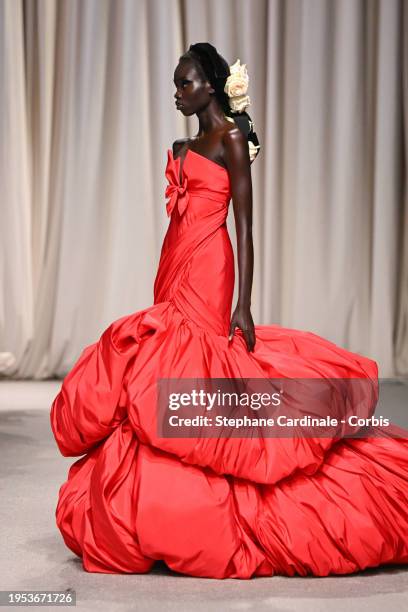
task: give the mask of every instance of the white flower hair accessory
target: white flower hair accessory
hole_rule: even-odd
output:
[[[246,64],[241,64],[238,58],[235,63],[230,66],[230,74],[227,79],[224,88],[224,92],[229,96],[229,105],[232,111],[240,113],[244,112],[250,104],[250,98],[247,94],[249,81],[249,77],[247,71]]]
[[[246,64],[241,64],[238,58],[235,63],[229,66],[230,74],[227,78],[225,83],[224,90],[228,97],[229,105],[234,114],[234,118],[225,115],[226,119],[237,124],[240,128],[247,136],[250,162],[252,163],[259,153],[260,149],[259,141],[255,132],[253,123],[246,111],[251,102],[249,96],[247,95],[249,80]]]

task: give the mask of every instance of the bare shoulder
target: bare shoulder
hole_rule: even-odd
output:
[[[176,155],[185,144],[189,142],[190,139],[188,138],[181,138],[174,141],[172,146],[173,154],[174,155]]]
[[[223,134],[223,138],[222,139],[226,157],[231,159],[238,158],[246,158],[248,155],[248,141],[246,137],[236,124],[232,124],[226,128]]]

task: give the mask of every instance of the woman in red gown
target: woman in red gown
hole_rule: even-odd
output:
[[[83,456],[73,464],[59,494],[55,519],[67,546],[82,559],[85,571],[108,573],[147,573],[158,559],[174,570],[188,575],[217,578],[249,578],[253,576],[346,574],[382,564],[408,563],[408,439],[396,439],[380,428],[371,438],[243,438],[161,437],[157,434],[157,380],[199,378],[341,378],[360,379],[368,383],[367,412],[372,414],[378,395],[376,362],[346,350],[310,332],[253,324],[250,310],[253,258],[251,231],[252,198],[250,164],[259,149],[256,136],[239,108],[233,123],[226,118],[228,97],[245,104],[239,77],[229,92],[226,87],[229,66],[209,43],[197,43],[181,58],[175,72],[177,106],[184,115],[198,114],[199,132],[195,138],[176,142],[167,154],[167,213],[171,218],[162,248],[152,306],[114,321],[94,344],[86,347],[65,379],[51,409],[51,428],[63,456]],[[239,276],[239,299],[231,318],[235,260],[225,221],[232,197],[237,228]]]

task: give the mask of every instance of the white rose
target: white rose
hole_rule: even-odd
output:
[[[244,79],[240,76],[235,76],[235,75],[228,78],[224,88],[225,93],[230,97],[234,97],[244,95],[248,92],[248,81]]]
[[[235,63],[230,66],[230,73],[231,75],[236,74],[240,74],[244,76],[248,77],[247,73],[246,64],[240,64],[240,59],[237,59]]]
[[[224,91],[229,97],[234,97],[241,96],[246,94],[248,89],[249,79],[246,67],[246,64],[240,65],[240,60],[238,59],[230,68],[230,74],[227,79],[225,84]]]
[[[229,104],[231,109],[235,112],[243,112],[250,104],[250,97],[246,95],[241,95],[243,96],[237,96],[229,99]]]
[[[256,157],[258,153],[258,149],[260,148],[259,144],[257,147],[252,141],[248,141],[249,155],[251,163]]]

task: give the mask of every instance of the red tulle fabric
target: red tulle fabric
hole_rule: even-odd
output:
[[[240,329],[229,344],[228,337],[234,281],[234,257],[225,221],[231,196],[228,172],[216,163],[190,150],[182,163],[167,150],[167,213],[172,217],[163,243],[154,289],[154,305],[118,319],[107,328],[97,342],[85,348],[64,381],[52,405],[50,419],[54,437],[63,456],[83,456],[71,466],[67,480],[60,489],[55,519],[67,546],[82,559],[85,571],[107,573],[147,573],[158,559],[174,570],[191,576],[247,579],[253,576],[346,574],[381,564],[408,562],[408,441],[385,435],[368,439],[295,439],[259,438],[193,439],[159,438],[156,433],[156,382],[158,378],[297,378],[367,378],[377,395],[377,367],[375,361],[348,351],[312,333],[271,325],[256,325],[256,351],[249,353]]]

